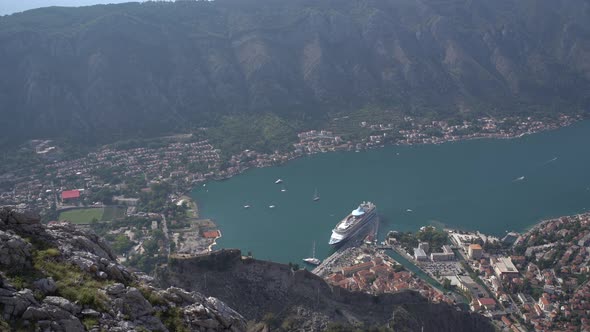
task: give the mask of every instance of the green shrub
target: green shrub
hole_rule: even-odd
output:
[[[94,327],[98,325],[98,320],[95,318],[89,317],[87,317],[82,320],[83,325],[85,326],[86,330],[90,330]]]
[[[20,276],[16,276],[12,278],[11,277],[10,281],[14,287],[18,290],[20,290],[27,287],[27,282]]]
[[[105,286],[109,283],[108,282],[96,280],[90,275],[80,270],[77,266],[63,262],[58,259],[59,253],[56,249],[51,248],[44,250],[38,251],[34,253],[33,263],[36,269],[53,278],[56,282],[58,294],[71,301],[77,301],[81,304],[90,306],[100,311],[105,311],[107,296],[97,290]]]
[[[139,286],[138,288],[144,297],[145,298],[154,306],[165,305],[167,304],[167,302],[163,297],[158,294],[154,292],[149,288],[147,287]]]
[[[171,331],[182,332],[188,332],[189,330],[184,323],[183,317],[181,311],[176,307],[171,307],[166,310],[161,312],[158,312],[157,315],[162,321],[167,328]]]

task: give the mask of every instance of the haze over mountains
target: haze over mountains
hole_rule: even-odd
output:
[[[105,4],[127,2],[123,0],[0,0],[0,15],[6,15],[37,8],[56,6],[65,6],[69,7],[86,6],[98,4]]]
[[[77,8],[43,8],[0,18],[0,116],[11,123],[3,129],[3,136],[18,139],[63,136],[89,138],[146,135],[213,125],[221,115],[248,112],[272,112],[286,119],[324,119],[329,112],[352,111],[368,105],[396,109],[407,114],[487,114],[569,112],[584,110],[590,105],[590,3],[582,0],[509,0],[487,1],[431,0],[306,0],[284,1],[258,0],[220,0],[212,2],[135,3]]]

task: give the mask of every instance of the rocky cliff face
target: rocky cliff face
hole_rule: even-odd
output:
[[[133,274],[115,261],[115,257],[107,245],[95,235],[79,231],[69,224],[61,224],[44,227],[35,215],[2,208],[0,212],[0,310],[2,314],[0,329],[19,328],[26,330],[53,331],[149,331],[243,331],[247,328],[243,317],[218,299],[174,287],[162,289],[151,286],[151,278]]]
[[[411,0],[304,0],[284,1],[262,0],[202,1],[152,2],[78,8],[46,8],[0,18],[0,116],[12,122],[5,130],[5,137],[75,135],[83,139],[128,133],[136,135],[209,124],[221,115],[239,112],[272,112],[299,120],[313,114],[321,118],[329,111],[349,110],[371,104],[417,114],[429,112],[444,114],[479,112],[484,114],[552,112],[566,112],[590,106],[590,5],[584,0],[417,1]]]
[[[356,292],[349,292],[338,287],[332,287],[315,275],[305,270],[293,272],[288,265],[242,258],[239,250],[223,250],[208,256],[189,258],[177,258],[170,260],[168,266],[158,270],[157,279],[161,286],[174,285],[204,292],[213,295],[227,303],[243,314],[247,319],[258,321],[271,314],[278,326],[282,325],[308,331],[317,331],[326,328],[328,322],[338,322],[352,325],[363,322],[367,326],[393,325],[395,331],[420,331],[423,327],[425,331],[494,331],[493,327],[487,319],[480,315],[461,312],[446,304],[431,304],[417,293],[411,291],[374,296]]]

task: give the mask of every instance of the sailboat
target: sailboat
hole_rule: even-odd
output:
[[[317,189],[316,187],[315,192],[313,197],[313,201],[319,201],[320,197],[318,193]]]
[[[303,259],[303,261],[309,264],[315,265],[319,265],[321,262],[322,261],[317,258],[315,258],[315,246],[316,244],[314,240],[313,246],[312,257]]]

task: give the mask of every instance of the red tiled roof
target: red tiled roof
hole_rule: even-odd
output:
[[[63,191],[61,195],[62,197],[62,199],[68,199],[79,198],[80,196],[80,191],[78,190],[71,190],[67,191]]]
[[[213,231],[209,231],[203,232],[203,236],[206,238],[215,238],[219,237],[219,231],[217,230]]]
[[[478,301],[480,305],[495,305],[496,303],[496,301],[494,299],[490,298],[479,298]]]

